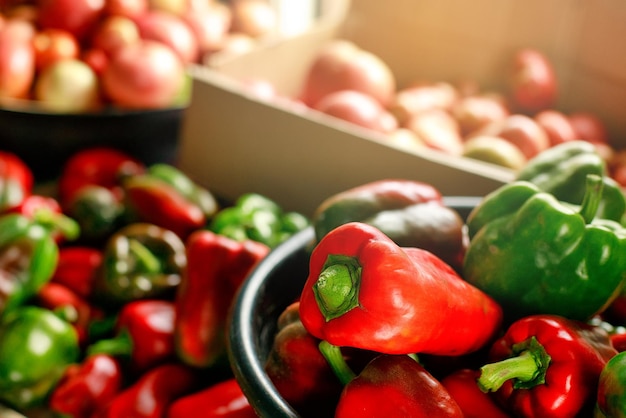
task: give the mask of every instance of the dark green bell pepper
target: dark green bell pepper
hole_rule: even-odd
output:
[[[0,326],[0,401],[21,411],[42,405],[63,374],[68,365],[78,361],[80,353],[77,334],[73,326],[57,316],[50,310],[34,306],[23,306],[3,316]]]
[[[431,184],[416,181],[400,179],[385,179],[364,184],[338,193],[327,198],[316,208],[312,220],[317,241],[321,240],[328,232],[341,225],[353,221],[362,222],[374,226],[386,234],[398,245],[404,247],[416,247],[429,250],[455,268],[460,268],[465,248],[464,221],[457,211],[445,205],[441,193]]]
[[[585,194],[585,179],[588,174],[594,174],[602,177],[604,184],[601,201],[596,216],[621,222],[626,212],[626,197],[618,183],[609,176],[605,161],[597,151],[595,146],[587,141],[578,140],[576,141],[569,141],[547,149],[529,161],[518,173],[516,177],[516,181],[527,181],[537,185],[540,189],[553,195],[559,200],[579,205],[582,201]]]
[[[22,214],[4,214],[0,219],[0,314],[7,312],[23,304],[36,294],[43,285],[52,277],[57,265],[59,253],[58,245],[48,227]]]
[[[171,231],[156,225],[145,223],[132,223],[121,228],[108,239],[104,248],[103,262],[95,280],[95,287],[94,296],[106,306],[119,306],[134,300],[150,298],[158,298],[172,296],[181,280],[182,271],[186,266],[186,256],[184,243],[178,235]]]
[[[247,193],[240,196],[233,205],[220,210],[210,222],[209,229],[214,232],[223,235],[240,242],[249,239],[262,243],[272,248],[276,246],[294,234],[310,225],[309,219],[297,212],[285,211],[272,199],[257,193]]]
[[[626,274],[626,230],[617,222],[604,219],[594,220],[600,199],[603,182],[600,176],[590,175],[587,179],[587,193],[580,206],[563,203],[531,183],[518,181],[505,185],[488,195],[470,214],[467,222],[471,237],[464,261],[463,277],[498,301],[503,308],[505,319],[511,321],[530,314],[554,314],[584,321],[604,310],[621,291]]]

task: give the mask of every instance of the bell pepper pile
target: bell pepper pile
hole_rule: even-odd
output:
[[[264,369],[279,393],[302,417],[317,416],[352,417],[466,417],[591,418],[626,417],[626,198],[623,190],[608,177],[606,167],[594,147],[579,140],[555,146],[531,160],[515,180],[486,195],[461,223],[458,234],[443,226],[440,241],[461,254],[456,256],[433,244],[441,216],[427,214],[443,205],[433,186],[397,179],[376,181],[338,194],[321,203],[312,219],[316,235],[309,258],[308,273],[299,299],[281,314]],[[419,219],[416,208],[433,204]]]
[[[251,193],[232,203],[220,200],[173,165],[161,163],[148,166],[118,150],[98,147],[81,150],[67,161],[52,191],[39,194],[32,171],[16,155],[0,152],[0,411],[0,415],[88,418],[151,417],[252,417],[256,415],[232,374],[226,356],[227,317],[231,302],[245,278],[273,247],[311,224],[308,218],[298,213],[285,211],[268,197]],[[218,223],[227,229],[212,230]]]

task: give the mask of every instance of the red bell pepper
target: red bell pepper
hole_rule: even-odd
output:
[[[512,416],[504,411],[497,403],[495,399],[491,394],[483,392],[479,387],[477,381],[480,374],[478,370],[463,368],[450,373],[440,380],[441,383],[455,400],[463,412],[465,418],[509,418]]]
[[[135,301],[125,304],[120,311],[115,325],[116,335],[112,338],[98,340],[86,349],[89,354],[103,353],[120,357],[128,361],[130,370],[134,373],[141,373],[151,368],[175,358],[174,341],[174,324],[175,310],[173,302],[164,300],[148,300]]]
[[[257,416],[241,389],[236,379],[233,378],[214,384],[197,392],[182,397],[173,402],[169,407],[165,418],[187,418],[191,417],[198,418],[256,418]]]
[[[490,363],[482,366],[478,383],[482,391],[493,391],[500,404],[519,417],[553,418],[572,417],[593,407],[598,389],[597,383],[601,372],[608,360],[617,354],[606,330],[600,327],[554,315],[534,315],[525,317],[511,324],[503,336],[492,345],[489,355]]]
[[[34,176],[32,171],[22,159],[13,153],[5,151],[0,151],[0,212],[5,211],[20,204],[27,197],[32,193],[34,182]]]
[[[48,404],[51,411],[60,414],[65,414],[74,418],[91,418],[96,411],[104,408],[123,388],[123,376],[122,367],[116,359],[110,356],[102,354],[85,357],[82,363],[69,366],[66,370],[65,374],[51,394]]]
[[[406,355],[393,355],[381,354],[375,358],[361,371],[359,375],[351,379],[344,388],[337,406],[334,418],[393,417],[429,418],[438,417],[463,417],[463,413],[457,403],[443,386],[422,366],[418,362]]]
[[[59,256],[56,269],[50,281],[62,284],[69,288],[83,298],[87,299],[91,297],[95,278],[103,259],[103,254],[102,250],[96,248],[85,246],[69,246],[67,247],[61,247],[59,251]]]
[[[346,346],[390,354],[426,353],[444,355],[461,355],[478,350],[492,340],[499,329],[502,319],[502,308],[487,295],[465,281],[447,264],[430,252],[417,248],[401,248],[374,226],[358,222],[351,222],[340,226],[325,235],[311,253],[309,268],[309,274],[300,298],[300,313],[303,324],[311,334],[336,346]]]
[[[153,164],[144,174],[126,177],[123,183],[123,188],[126,199],[127,208],[137,221],[151,223],[173,231],[182,238],[186,238],[190,233],[205,226],[208,219],[218,212],[218,202],[209,191],[197,184],[181,171],[171,165],[165,164]]]
[[[240,242],[208,230],[199,230],[192,233],[186,241],[187,266],[183,273],[175,298],[176,313],[175,326],[175,344],[178,355],[185,363],[197,367],[209,367],[226,359],[226,325],[228,312],[236,293],[243,281],[256,265],[268,254],[270,249],[267,245],[251,240],[245,240]]]
[[[264,368],[268,376],[282,397],[304,417],[331,416],[343,387],[338,380],[318,347],[321,341],[306,331],[299,318],[299,302],[295,302],[287,307],[280,315],[277,322],[277,331]]]
[[[60,203],[55,198],[36,194],[31,194],[23,199],[21,203],[9,209],[8,212],[13,213],[18,213],[36,221],[50,230],[56,241],[60,243],[66,240],[76,240],[79,236],[81,231],[78,223],[73,219],[65,215],[62,210]]]
[[[161,418],[165,416],[170,405],[176,400],[197,390],[200,386],[201,380],[198,371],[178,363],[167,363],[156,367],[143,374],[132,384],[121,392],[104,408],[95,414],[92,418]]]
[[[36,297],[36,303],[40,306],[44,307],[55,312],[68,322],[72,324],[76,330],[78,337],[78,341],[81,346],[87,343],[88,337],[88,329],[92,320],[102,318],[103,314],[100,310],[69,288],[62,284],[49,281],[40,289]]]
[[[124,176],[141,174],[145,171],[145,165],[138,160],[122,151],[107,147],[94,147],[78,151],[66,161],[58,181],[58,191],[61,203],[64,208],[68,206],[79,190],[88,185],[95,185],[104,187],[114,192],[118,199],[122,201],[123,193],[120,182]]]

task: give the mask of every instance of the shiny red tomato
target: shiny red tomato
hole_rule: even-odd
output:
[[[148,40],[143,40],[123,47],[110,57],[101,79],[104,92],[113,103],[122,107],[140,109],[160,108],[172,106],[184,86],[186,74],[184,64],[177,54],[169,47],[159,42]]]
[[[38,23],[41,28],[54,28],[67,30],[73,34],[80,41],[84,40],[90,33],[103,14],[105,4],[105,0],[38,0]]]
[[[528,48],[518,51],[514,56],[510,82],[511,96],[514,105],[521,111],[527,113],[535,113],[549,108],[554,106],[558,97],[558,81],[552,64],[544,53],[534,49]]]
[[[35,52],[31,40],[34,33],[29,30],[30,24],[24,21],[10,19],[5,22],[3,29],[0,32],[0,98],[23,99],[27,99],[35,77]]]

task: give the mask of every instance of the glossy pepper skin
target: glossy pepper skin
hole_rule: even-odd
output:
[[[476,351],[491,340],[500,327],[502,316],[501,307],[488,296],[462,279],[450,266],[428,251],[417,248],[401,248],[374,226],[358,222],[350,222],[336,228],[324,236],[313,250],[310,259],[308,277],[300,297],[300,317],[306,329],[316,337],[337,346],[346,346],[390,354],[424,353],[446,355],[459,355]]]
[[[283,311],[277,320],[277,330],[264,367],[266,373],[282,397],[304,417],[331,416],[341,392],[342,386],[319,349],[320,340],[308,333],[299,318],[299,302],[294,302]]]
[[[88,356],[80,363],[69,365],[64,375],[51,393],[48,403],[50,410],[58,414],[64,414],[73,418],[91,418],[94,413],[103,408],[122,390],[124,381],[123,370],[118,360],[111,356],[102,354]]]
[[[175,324],[175,346],[179,357],[184,362],[195,367],[203,368],[215,365],[226,359],[226,328],[228,312],[239,286],[260,260],[268,254],[270,249],[264,244],[251,240],[240,242],[207,230],[199,230],[192,233],[185,242],[187,265],[175,296],[176,315]]]
[[[372,182],[339,193],[328,198],[317,207],[312,218],[317,241],[333,229],[342,224],[355,221],[366,223],[374,226],[382,231],[400,246],[422,248],[430,251],[457,269],[461,266],[465,248],[464,221],[458,213],[444,204],[442,194],[433,186],[426,183],[408,180],[389,179]]]
[[[148,299],[129,302],[123,306],[118,314],[115,326],[116,335],[108,339],[100,339],[87,348],[87,354],[107,354],[118,357],[133,373],[138,374],[158,365],[175,359],[174,340],[174,328],[175,308],[173,302],[165,300],[152,300]]]
[[[34,176],[31,170],[23,160],[12,152],[0,151],[0,212],[3,212],[21,204],[23,200],[32,194],[34,182]]]
[[[407,355],[389,355],[383,354],[373,359],[362,371],[359,375],[349,381],[344,388],[335,412],[335,418],[390,417],[424,418],[441,417],[463,417],[463,413],[458,405],[445,388],[416,361]]]
[[[78,192],[86,186],[101,186],[111,191],[119,202],[124,198],[120,180],[126,176],[142,174],[146,169],[143,163],[126,153],[119,150],[107,147],[91,147],[77,152],[66,161],[58,181],[58,192],[62,207],[67,208]]]
[[[74,246],[63,246],[59,248],[59,254],[56,268],[52,276],[51,281],[64,285],[81,297],[85,299],[91,298],[95,279],[103,259],[103,253],[101,249],[93,247],[80,245]]]
[[[0,313],[9,311],[23,304],[37,293],[45,283],[49,281],[56,267],[59,249],[55,240],[46,227],[21,214],[6,214],[0,217],[0,269],[3,273],[0,277]]]
[[[596,403],[594,413],[594,418],[619,418],[626,417],[626,352],[620,352],[611,358],[600,373]]]
[[[201,381],[198,375],[197,371],[178,363],[168,363],[156,367],[143,374],[133,383],[120,392],[103,408],[97,412],[92,418],[118,418],[122,417],[143,418],[160,418],[164,417],[170,404],[180,397],[187,395],[198,389]]]
[[[229,379],[213,384],[199,391],[179,398],[170,405],[164,418],[186,418],[190,417],[199,418],[256,418],[257,416],[241,389],[235,378]]]
[[[598,176],[590,176],[588,180],[588,193],[580,208],[574,208],[559,201],[552,195],[527,182],[514,182],[503,186],[485,197],[468,217],[470,241],[464,262],[463,275],[464,279],[486,292],[504,307],[505,321],[509,323],[526,315],[544,313],[554,314],[585,321],[605,309],[615,299],[622,288],[626,270],[626,259],[622,256],[626,248],[626,232],[617,222],[594,219],[602,185]]]
[[[63,375],[67,367],[78,360],[80,353],[76,332],[72,326],[47,309],[34,306],[24,306],[4,315],[0,324],[0,401],[22,411],[43,404],[49,394]]]
[[[143,223],[132,223],[118,230],[107,242],[103,251],[103,259],[100,271],[96,276],[95,287],[95,297],[109,305],[118,306],[137,299],[164,298],[172,297],[181,280],[182,271],[187,263],[185,251],[185,243],[173,232],[153,224]]]
[[[184,239],[193,231],[204,227],[208,220],[218,211],[219,205],[214,196],[205,188],[197,184],[181,171],[169,164],[154,164],[142,175],[130,176],[126,177],[123,183],[127,206],[136,221],[151,223],[172,231]]]
[[[442,378],[440,382],[446,389],[459,406],[462,411],[465,418],[508,418],[512,416],[501,408],[497,403],[494,397],[480,389],[477,382],[480,372],[477,370],[466,368],[456,370]]]
[[[482,391],[493,391],[505,409],[514,413],[520,417],[553,418],[560,417],[573,417],[593,406],[596,397],[600,373],[611,358],[617,354],[610,341],[608,333],[600,327],[554,315],[533,315],[522,318],[510,325],[503,336],[492,345],[489,355],[489,363],[481,367],[481,372],[478,383]]]
[[[617,182],[609,177],[605,161],[591,142],[580,140],[564,142],[542,152],[532,159],[517,173],[516,181],[527,181],[536,185],[540,190],[551,194],[561,201],[580,205],[586,192],[585,183],[587,175],[592,174],[601,176],[604,184],[601,201],[598,210],[598,217],[621,222],[626,210],[626,197]]]
[[[220,210],[210,222],[209,229],[214,232],[228,237],[237,241],[242,241],[248,239],[263,243],[272,249],[294,234],[306,228],[310,223],[309,219],[297,212],[285,212],[274,200],[257,193],[247,193],[240,196],[233,205]]]

